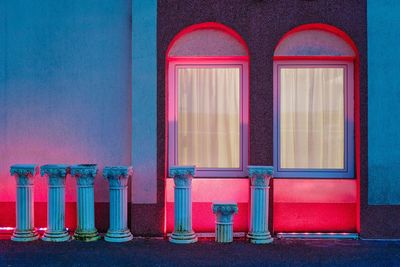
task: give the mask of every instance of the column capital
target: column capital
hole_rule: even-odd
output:
[[[237,213],[238,212],[238,208],[237,203],[219,203],[217,202],[212,204],[213,212],[213,213],[217,215],[218,222],[231,222],[232,220],[233,215]]]
[[[107,181],[108,179],[110,187],[122,187],[127,186],[128,178],[132,176],[133,174],[133,168],[130,166],[105,166],[103,170],[103,176]]]
[[[95,164],[82,164],[78,165],[74,165],[70,167],[71,176],[73,176],[77,178],[77,182],[78,186],[92,186],[94,183],[94,179],[97,173],[97,165]]]
[[[174,178],[175,186],[182,187],[190,186],[191,185],[191,181],[196,171],[196,167],[194,166],[171,166],[169,169],[169,177],[173,177]]]
[[[39,173],[39,169],[38,165],[34,164],[15,164],[10,167],[10,173],[16,178],[17,184],[18,185],[33,185],[33,179],[31,179]]]
[[[49,164],[41,166],[40,170],[41,176],[56,177],[65,177],[70,171],[69,166],[64,164]]]
[[[268,186],[269,184],[269,179],[272,178],[273,174],[273,167],[271,166],[248,166],[248,176],[250,179],[252,187],[253,186]]]
[[[68,165],[60,164],[47,164],[49,165],[45,165],[41,166],[40,171],[42,177],[47,175],[48,179],[48,184],[53,186],[61,185],[65,185],[65,179],[70,170]]]

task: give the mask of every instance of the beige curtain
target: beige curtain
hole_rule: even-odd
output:
[[[289,168],[344,169],[344,73],[342,68],[282,68],[280,72],[280,168]]]
[[[178,130],[177,134],[178,140],[178,165],[195,165],[201,168],[236,168],[240,167],[240,103],[239,99],[240,93],[240,72],[239,68],[179,68],[177,80],[178,90]]]

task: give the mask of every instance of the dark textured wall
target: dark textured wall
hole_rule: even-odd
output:
[[[158,156],[159,198],[162,202],[163,192],[163,180],[165,169],[165,60],[167,47],[175,35],[184,28],[193,24],[211,21],[224,24],[232,28],[240,34],[247,43],[250,51],[250,164],[273,165],[273,63],[272,59],[275,46],[283,35],[291,29],[302,24],[315,23],[324,23],[332,25],[344,31],[352,38],[359,50],[360,58],[360,72],[361,156],[361,177],[367,177],[367,68],[366,53],[367,49],[366,20],[366,2],[362,0],[321,0],[315,1],[307,0],[186,0],[158,0],[158,7],[157,30],[158,46]],[[367,188],[366,179],[361,178],[361,192],[366,193]],[[362,197],[361,208],[367,205],[366,199]]]

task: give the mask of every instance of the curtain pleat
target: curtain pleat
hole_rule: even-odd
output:
[[[178,165],[195,165],[201,168],[240,168],[240,68],[179,68],[178,74]]]
[[[280,74],[280,168],[287,168],[344,169],[344,73],[342,68],[282,68]]]

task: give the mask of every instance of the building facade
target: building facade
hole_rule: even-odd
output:
[[[399,176],[396,168],[400,160],[396,113],[400,94],[397,89],[400,53],[395,49],[399,39],[400,20],[397,15],[400,5],[395,1],[302,1],[155,0],[141,1],[122,0],[118,1],[44,1],[1,1],[0,9],[0,227],[15,227],[15,182],[9,173],[9,167],[15,163],[56,164],[95,163],[99,166],[132,165],[134,173],[129,185],[128,222],[133,235],[160,236],[172,232],[174,221],[173,180],[168,177],[168,167],[175,165],[197,165],[197,173],[192,183],[193,229],[197,232],[214,232],[215,218],[210,204],[216,201],[235,201],[239,209],[234,222],[234,232],[248,232],[250,188],[246,170],[248,165],[274,166],[274,178],[270,187],[269,226],[271,233],[357,233],[363,238],[400,238],[400,202]],[[109,224],[109,197],[107,181],[99,174],[95,180],[95,221],[99,231],[106,232]],[[35,177],[35,227],[46,227],[47,185],[45,178]],[[68,175],[66,185],[66,226],[72,230],[76,227],[76,188],[74,179]]]

